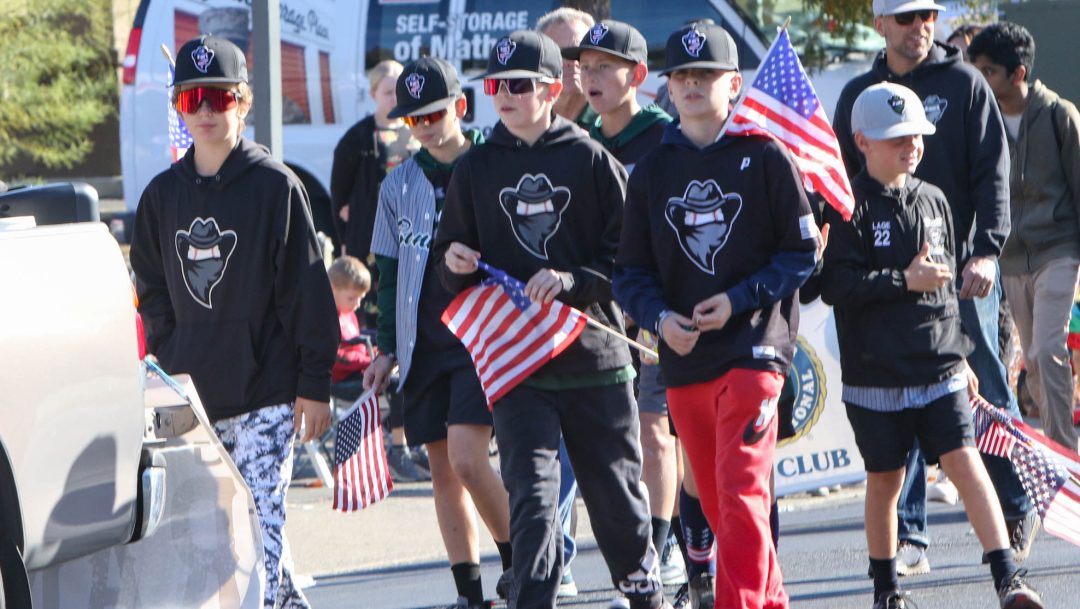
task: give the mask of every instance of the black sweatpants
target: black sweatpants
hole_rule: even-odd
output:
[[[518,594],[517,609],[554,608],[562,571],[562,534],[557,512],[560,483],[559,440],[562,433],[597,542],[615,585],[637,607],[658,607],[662,599],[657,553],[651,546],[650,510],[642,484],[638,415],[630,382],[610,386],[557,391],[518,386],[493,405],[493,418],[500,454],[501,474],[510,498],[510,531],[514,558],[512,567]]]

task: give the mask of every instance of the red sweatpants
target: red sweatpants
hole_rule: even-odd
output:
[[[776,405],[783,383],[780,373],[734,368],[722,376],[709,382],[667,389],[669,411],[689,459],[699,492],[702,509],[715,534],[717,547],[716,609],[788,609],[788,602],[776,553],[771,541],[769,479],[772,468],[777,429]]]

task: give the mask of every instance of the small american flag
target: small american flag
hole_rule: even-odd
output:
[[[1006,429],[1007,421],[1010,417],[1004,412],[990,404],[980,397],[976,397],[972,402],[974,431],[978,450],[983,453],[1008,459],[1012,450],[1018,438]]]
[[[192,137],[171,101],[172,85],[174,78],[174,68],[170,65],[169,72],[169,79],[170,85],[169,92],[168,117],[169,140],[172,159],[175,162],[184,156],[193,143]]]
[[[1043,528],[1049,533],[1080,547],[1080,456],[1050,440],[1021,421],[1017,420],[978,397],[973,403],[975,421],[976,441],[982,451],[982,436],[1006,434],[1013,440],[986,442],[987,446],[996,451],[1004,447],[1008,448],[1006,455],[996,452],[989,453],[1009,457],[1023,486],[1043,521]],[[980,412],[986,415],[980,423]]]
[[[849,219],[854,208],[854,200],[835,134],[811,83],[802,66],[785,29],[780,32],[759,68],[752,84],[733,111],[726,133],[737,135],[765,135],[775,138],[786,146],[794,157],[807,190],[820,193],[845,219]]]
[[[379,419],[379,407],[375,390],[369,390],[357,400],[352,409],[338,424],[334,455],[335,476],[335,487],[333,509],[342,512],[358,511],[387,497],[393,489],[393,482],[390,476]]]
[[[489,408],[499,399],[536,370],[566,349],[581,333],[588,320],[583,313],[558,301],[543,305],[532,302],[524,292],[525,284],[500,270],[480,262],[480,268],[491,274],[490,278],[458,295],[440,318],[465,346],[474,362],[481,385],[487,397]]]

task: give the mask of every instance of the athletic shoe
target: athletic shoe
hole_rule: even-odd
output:
[[[624,596],[620,595],[611,600],[608,605],[606,609],[630,609],[630,604],[629,599]]]
[[[674,534],[670,534],[667,538],[661,553],[660,576],[661,581],[664,586],[672,586],[687,583],[687,574],[683,557]]]
[[[899,544],[896,556],[896,565],[897,575],[901,577],[929,573],[931,569],[930,564],[926,555],[926,549],[910,542],[902,540]]]
[[[1011,546],[1014,552],[1014,560],[1021,563],[1029,556],[1035,536],[1041,527],[1041,520],[1036,510],[1032,509],[1023,518],[1005,522]]]
[[[516,597],[517,592],[512,571],[509,568],[500,575],[495,588],[496,594],[499,598],[507,601],[509,607],[510,601],[511,596]]]
[[[493,603],[490,601],[483,601],[480,603],[469,604],[467,597],[459,596],[455,603],[448,606],[447,609],[492,609]]]
[[[416,465],[430,476],[430,466],[427,448],[425,444],[420,446],[410,449],[410,454],[413,461]]]
[[[557,598],[565,598],[576,597],[579,592],[570,569],[566,568],[563,572],[560,584],[557,593]]]
[[[672,604],[673,609],[688,609],[690,606],[690,598],[688,584],[682,584],[678,589],[673,597]]]
[[[387,458],[392,480],[396,483],[406,483],[426,481],[431,479],[429,475],[420,470],[412,458],[409,449],[404,446],[391,446],[388,452]]]
[[[908,593],[895,590],[879,597],[871,609],[919,609],[913,601]]]
[[[713,609],[715,604],[715,577],[707,573],[701,573],[689,581],[689,596],[691,609]]]
[[[953,483],[942,473],[934,483],[928,485],[926,491],[926,500],[933,501],[944,503],[950,505],[956,505],[959,499],[958,491]]]
[[[1024,581],[1023,577],[1027,572],[1022,568],[1011,576],[998,591],[1001,609],[1044,609],[1044,605],[1039,594]]]

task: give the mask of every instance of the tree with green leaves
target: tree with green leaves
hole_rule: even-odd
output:
[[[110,5],[108,0],[2,0],[0,26],[0,106],[0,167],[19,159],[28,159],[49,168],[69,168],[85,158],[95,148],[90,136],[92,129],[115,113],[117,92],[116,74],[113,56]]]

